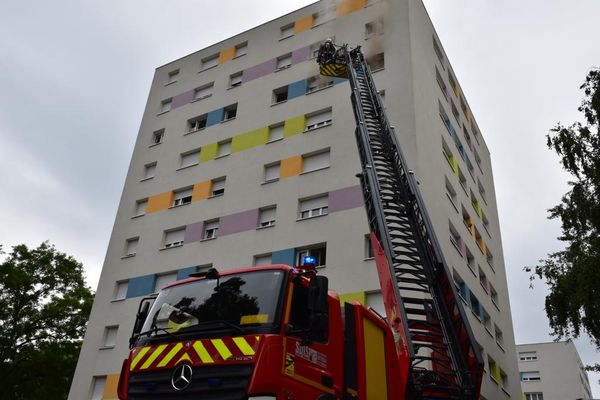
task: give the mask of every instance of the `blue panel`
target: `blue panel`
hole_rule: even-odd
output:
[[[288,99],[291,99],[305,95],[307,90],[307,80],[301,80],[303,81],[299,81],[289,84],[288,87]]]
[[[177,280],[180,280],[185,279],[189,277],[189,274],[197,272],[197,267],[193,266],[195,267],[190,267],[181,269],[177,271]]]
[[[447,120],[446,123],[447,128],[451,136],[451,137],[456,138],[456,132],[454,128],[449,120]]]
[[[288,265],[293,266],[295,261],[295,249],[291,248],[291,249],[280,250],[272,253],[272,264],[284,264]]]
[[[333,84],[335,85],[339,83],[342,83],[347,81],[347,79],[345,78],[334,77],[333,80]]]
[[[224,114],[224,110],[225,109],[222,108],[215,110],[208,113],[207,118],[207,120],[206,127],[220,123],[222,121]]]
[[[465,283],[461,283],[460,286],[460,294],[467,303],[468,304],[470,305],[470,299],[469,290],[466,284]]]
[[[156,279],[155,275],[149,275],[145,276],[137,277],[129,279],[127,293],[126,297],[128,298],[142,296],[150,294],[154,292],[155,280]]]
[[[484,307],[480,304],[479,311],[479,315],[482,323],[484,323],[484,315],[485,311]]]

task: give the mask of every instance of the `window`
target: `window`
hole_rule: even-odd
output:
[[[223,195],[225,191],[225,186],[226,178],[220,178],[212,180],[211,187],[211,196],[213,197]]]
[[[306,124],[306,131],[309,131],[317,129],[321,127],[327,126],[332,124],[332,112],[331,108],[326,110],[318,111],[318,112],[307,115]]]
[[[172,99],[166,99],[161,102],[159,113],[164,113],[170,111],[172,104]]]
[[[234,57],[240,57],[246,54],[247,54],[247,50],[248,44],[246,41],[235,46],[235,53]]]
[[[143,200],[138,200],[136,201],[135,210],[134,216],[141,216],[145,214],[145,212],[148,201],[147,199],[141,199]]]
[[[472,236],[474,226],[472,220],[470,216],[464,207],[464,206],[461,207],[462,211],[462,214],[463,222],[468,231]]]
[[[214,82],[210,83],[202,86],[195,89],[194,90],[194,96],[193,100],[196,101],[212,96],[214,86]]]
[[[157,164],[158,163],[154,162],[152,163],[146,164],[144,167],[144,171],[143,180],[154,178],[156,168]]]
[[[460,116],[455,104],[454,103],[451,99],[451,109],[453,114],[455,118],[459,123],[460,125]]]
[[[463,124],[463,135],[469,148],[472,149],[472,142],[471,137],[465,126]]]
[[[462,241],[460,235],[452,223],[449,220],[449,237],[451,242],[456,248],[462,256],[463,256],[461,248],[459,243]]]
[[[475,149],[476,148],[472,148],[475,158],[477,164],[479,169],[483,174],[482,166],[482,164],[481,166],[482,161],[478,153]]]
[[[175,82],[179,79],[178,78],[180,70],[178,69],[168,73],[167,80],[167,85]]]
[[[374,258],[374,255],[372,247],[371,242],[370,234],[368,234],[364,236],[364,257],[365,259],[369,259]]]
[[[433,47],[436,54],[443,67],[444,65],[444,57],[440,46],[438,43],[438,42],[434,36],[433,38]]]
[[[478,266],[479,277],[479,281],[482,287],[486,293],[489,293],[489,283],[487,277],[485,273],[481,268],[482,267]]]
[[[272,262],[272,255],[270,254],[265,254],[263,255],[258,255],[253,257],[253,265],[255,266],[270,265]]]
[[[184,153],[180,154],[180,168],[184,168],[199,164],[200,149],[196,149],[189,152]]]
[[[162,143],[164,136],[165,129],[161,129],[154,132],[153,132],[152,136],[151,145],[156,145]]]
[[[329,7],[325,9],[313,14],[313,27],[314,27],[334,19],[335,15],[335,6],[331,7]]]
[[[126,298],[127,291],[128,287],[128,281],[120,281],[116,282],[113,300],[122,300]]]
[[[451,202],[455,209],[458,211],[457,206],[456,207],[457,194],[447,177],[445,177],[445,182],[446,194],[448,198]]]
[[[173,230],[165,231],[164,236],[164,248],[169,248],[182,246],[184,244],[184,240],[185,228],[179,228]]]
[[[190,187],[191,188],[182,189],[174,192],[174,198],[172,206],[176,207],[184,205],[191,204],[192,198],[192,193],[193,189]]]
[[[444,95],[444,97],[447,101],[449,99],[446,85],[437,67],[435,67],[436,76],[436,80],[441,90]]]
[[[524,393],[525,397],[525,400],[544,400],[543,397],[543,393],[541,392],[535,392],[531,393]]]
[[[216,220],[208,221],[205,223],[204,230],[204,234],[203,238],[204,240],[213,239],[217,238],[219,226],[219,221],[218,219]]]
[[[219,64],[219,54],[214,54],[201,60],[201,71],[202,71],[215,67]]]
[[[319,50],[321,45],[324,41],[323,41],[312,44],[310,47],[310,52],[311,56],[313,59],[318,57]],[[333,37],[332,40],[334,40]]]
[[[222,122],[224,122],[232,119],[236,117],[237,113],[237,103],[235,103],[224,108],[224,110]]]
[[[270,182],[274,181],[279,180],[280,168],[280,162],[278,162],[273,164],[265,165],[264,170],[264,182]]]
[[[535,361],[538,359],[536,351],[528,351],[526,352],[519,352],[519,360],[522,361]]]
[[[484,201],[485,203],[486,199],[486,192],[484,187],[483,186],[483,185],[479,179],[478,177],[477,182],[477,184],[479,193]]]
[[[333,80],[331,77],[321,76],[314,76],[309,78],[307,84],[307,93],[310,93],[333,86]]]
[[[539,371],[527,371],[525,372],[521,372],[521,381],[526,381],[524,382],[531,381],[541,381],[541,377]]]
[[[316,266],[326,266],[326,245],[324,244],[308,247],[306,248],[296,249],[296,256],[295,258],[297,267],[303,265],[312,259]]]
[[[237,72],[237,73],[230,75],[229,83],[229,87],[236,87],[241,85],[242,83],[242,72]]]
[[[487,261],[488,265],[492,268],[492,270],[494,269],[493,256],[488,247],[487,252]]]
[[[137,251],[137,249],[139,242],[139,237],[134,237],[136,238],[131,238],[126,240],[124,252],[124,256],[127,257],[135,256]]]
[[[330,152],[328,148],[326,151],[322,151],[315,153],[304,155],[302,157],[302,173],[306,173],[330,167]]]
[[[231,146],[231,139],[224,141],[218,143],[218,147],[217,158],[226,156],[230,154]]]
[[[450,71],[448,71],[448,77],[450,85],[452,88],[456,95],[458,95],[457,88],[458,87],[456,81],[452,75]]]
[[[280,124],[273,125],[269,127],[269,135],[268,142],[271,142],[283,139],[284,137],[284,124],[282,123]]]
[[[488,312],[482,307],[482,323],[487,331],[491,334],[491,318]]]
[[[203,114],[203,115],[188,120],[188,133],[197,132],[195,131],[201,130],[205,128],[207,124],[207,114]]]
[[[369,66],[372,72],[376,72],[385,68],[385,60],[384,53],[378,53],[367,60]]]
[[[495,324],[494,323],[494,327],[496,343],[502,348],[503,348],[503,334],[500,328]]]
[[[460,167],[457,167],[459,182],[466,194],[467,191],[467,180],[465,176]]]
[[[280,28],[280,39],[284,39],[290,37],[294,35],[294,25],[293,23],[284,26]]]
[[[474,275],[476,275],[475,270],[475,264],[474,257],[470,250],[466,247],[465,248],[465,256],[467,265],[469,269],[473,274]]]
[[[489,286],[490,291],[490,295],[492,302],[496,307],[497,308],[499,308],[498,301],[498,294],[495,288],[490,283]]]
[[[384,20],[381,19],[374,21],[365,24],[365,39],[368,39],[375,36],[382,35],[383,33],[383,21]]]
[[[457,272],[453,268],[453,278],[455,286],[460,298],[462,299],[465,304],[468,304],[469,295],[469,291],[467,285]]]
[[[285,69],[291,67],[292,61],[292,57],[291,53],[288,53],[277,58],[276,70],[280,70]]]
[[[503,389],[508,389],[508,378],[506,373],[501,369],[500,372],[501,381],[501,385]]]
[[[91,394],[91,400],[101,400],[103,399],[103,395],[104,389],[106,382],[106,376],[94,376],[93,378]]]
[[[116,343],[117,334],[118,330],[118,326],[106,326],[104,332],[103,343],[102,347],[111,347],[109,348],[115,347]]]
[[[299,219],[304,219],[327,215],[328,211],[328,195],[327,195],[305,199],[299,201]]]
[[[288,99],[288,90],[289,86],[287,85],[273,90],[272,100],[272,104],[276,104],[284,102]]]
[[[479,320],[481,320],[481,307],[480,303],[476,297],[471,292],[470,296],[471,310],[473,314]]]
[[[260,210],[259,216],[258,227],[262,228],[274,226],[276,221],[276,207],[274,206],[272,207],[264,208]]]
[[[442,151],[444,156],[448,162],[451,167],[454,168],[454,162],[453,164],[454,157],[453,159],[453,154],[449,147],[444,139],[442,139]]]
[[[163,287],[177,280],[177,273],[175,272],[171,272],[173,273],[161,274],[156,276],[155,284],[154,289],[154,293],[158,293]]]

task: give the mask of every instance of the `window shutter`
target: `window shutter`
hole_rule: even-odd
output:
[[[104,387],[106,383],[106,376],[95,376],[93,379],[93,387],[92,391],[91,400],[102,400],[103,396]]]
[[[265,182],[266,182],[278,179],[280,174],[280,163],[278,163],[273,165],[267,166],[265,166]]]
[[[165,237],[165,246],[170,247],[170,246],[183,244],[185,230],[184,229],[180,229],[178,230],[166,232]]]
[[[269,132],[269,141],[275,141],[273,140],[283,139],[284,135],[284,125],[280,125],[276,126],[270,127]]]
[[[117,282],[114,299],[122,299],[126,298],[127,291],[128,287],[128,281],[124,281],[120,282]]]
[[[257,256],[255,258],[254,264],[255,266],[266,265],[270,265],[272,262],[272,258],[270,253],[269,255]]]
[[[144,201],[138,201],[136,204],[135,216],[136,215],[144,215],[145,213],[146,208],[147,204],[147,200],[142,200]]]
[[[195,92],[194,98],[196,99],[200,99],[208,96],[212,94],[213,89],[213,85],[211,83],[211,85],[196,89]]]
[[[223,190],[224,192],[225,186],[225,179],[218,179],[220,180],[216,180],[212,181],[212,186],[211,190],[213,194],[214,195],[222,193]]]
[[[318,208],[326,207],[328,204],[328,197],[326,196],[322,196],[320,197],[314,198],[301,201],[300,207],[300,211],[305,211]]]
[[[127,241],[126,251],[126,255],[132,255],[136,254],[139,241],[139,239],[131,239]]]
[[[303,172],[306,172],[316,170],[330,166],[330,153],[331,152],[327,151],[303,157]]]
[[[190,153],[184,154],[181,155],[181,167],[185,167],[193,165],[198,164],[199,160],[199,151],[195,151]]]
[[[313,115],[308,117],[306,122],[307,130],[313,129],[322,126],[326,125],[332,122],[332,110],[327,110]]]
[[[277,59],[277,68],[279,69],[291,66],[292,58],[291,54],[288,54]]]
[[[229,141],[225,142],[219,143],[218,148],[218,156],[222,156],[230,154],[231,145],[231,141]]]
[[[218,65],[218,55],[202,60],[202,70],[210,68],[214,66]]]
[[[116,341],[118,329],[118,327],[114,326],[112,327],[106,327],[105,329],[104,346],[114,346],[116,345]]]
[[[261,210],[259,218],[259,222],[262,226],[263,223],[267,223],[271,221],[275,221],[276,215],[276,209],[275,207],[267,209]]]

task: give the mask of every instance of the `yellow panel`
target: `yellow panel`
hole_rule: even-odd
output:
[[[281,160],[280,173],[280,179],[284,179],[291,176],[295,176],[299,175],[302,171],[302,156],[296,156]]]
[[[267,126],[262,128],[235,136],[232,138],[231,153],[235,153],[265,144],[268,141],[269,129]]]
[[[212,160],[216,157],[218,150],[218,143],[213,143],[203,146],[202,146],[199,159],[200,162],[204,162]]]
[[[312,14],[310,15],[300,19],[296,20],[294,24],[294,34],[297,34],[304,31],[311,29],[311,28],[313,24],[313,16]]]
[[[343,16],[356,11],[365,7],[366,3],[366,0],[346,0],[336,5],[336,16]]]
[[[370,400],[387,400],[387,380],[384,335],[381,329],[368,319],[364,317],[364,337],[365,359],[367,367],[366,372],[366,398]]]
[[[303,132],[305,128],[306,122],[306,117],[303,115],[294,117],[285,121],[284,126],[284,137],[289,137]]]
[[[197,183],[193,186],[192,197],[192,202],[203,200],[207,199],[210,195],[211,188],[213,183],[210,180]]]
[[[450,156],[449,159],[449,161],[455,174],[458,174],[458,163],[455,157],[454,156]]]
[[[348,293],[344,293],[339,295],[340,300],[340,304],[343,306],[345,302],[351,303],[353,301],[359,301],[361,304],[366,305],[366,292],[362,291],[360,292]]]
[[[119,377],[120,374],[111,374],[107,376],[102,398],[104,400],[118,400],[117,389]]]
[[[172,204],[173,200],[173,191],[168,191],[170,192],[165,192],[149,197],[146,209],[147,214],[155,212],[169,208]]]
[[[251,315],[245,315],[241,316],[240,323],[240,325],[248,324],[263,323],[267,323],[269,315],[267,314],[255,314]]]
[[[220,52],[219,57],[219,63],[221,64],[226,63],[226,62],[231,60],[235,56],[236,48],[234,47],[230,47]]]

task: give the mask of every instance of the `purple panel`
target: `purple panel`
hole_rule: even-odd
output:
[[[193,100],[194,96],[194,90],[191,90],[177,95],[173,97],[172,104],[172,109],[175,108],[185,105],[189,103]]]
[[[348,187],[329,192],[329,202],[328,207],[330,213],[363,206],[364,202],[363,203],[362,191],[359,185]]]
[[[246,211],[221,217],[219,225],[219,235],[222,236],[236,233],[244,231],[253,230],[257,228],[259,210],[256,209]]]
[[[277,59],[272,59],[257,65],[249,68],[243,71],[242,80],[243,83],[256,79],[269,74],[275,71],[277,63]]]
[[[184,243],[189,243],[202,240],[204,227],[204,222],[196,222],[198,223],[188,224],[186,227],[184,237]]]
[[[292,54],[292,64],[296,64],[310,59],[311,54],[311,50],[310,46],[308,46],[293,51]]]

